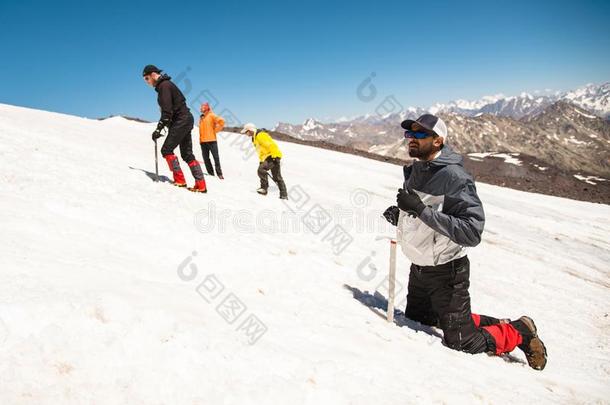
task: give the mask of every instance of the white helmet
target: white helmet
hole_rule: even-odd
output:
[[[255,124],[251,123],[247,123],[243,128],[241,132],[243,134],[244,134],[249,131],[253,132],[255,135],[257,131]]]

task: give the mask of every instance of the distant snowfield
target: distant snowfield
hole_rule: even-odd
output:
[[[474,153],[469,153],[468,155],[471,159],[475,160],[480,161],[487,157],[493,157],[500,158],[504,159],[505,163],[512,164],[519,166],[521,166],[523,162],[514,156],[519,156],[519,153],[509,153],[511,154],[506,153],[484,152],[481,153],[477,152]]]
[[[595,182],[601,182],[606,181],[606,179],[596,176],[586,176],[575,174],[574,177],[589,184],[596,185],[597,183]]]
[[[382,299],[373,296],[375,289],[385,296],[389,236],[393,230],[379,219],[403,181],[399,166],[291,143],[279,143],[285,157],[282,169],[293,200],[284,206],[273,186],[268,197],[257,196],[256,157],[251,156],[251,145],[238,134],[221,134],[220,149],[226,180],[207,177],[210,191],[205,196],[151,181],[144,171],[154,172],[152,126],[116,118],[102,121],[0,105],[0,357],[0,403],[278,404],[533,403],[607,403],[610,393],[610,207],[477,184],[488,217],[482,244],[470,251],[472,305],[475,312],[514,319],[526,313],[535,319],[550,356],[547,368],[540,373],[528,367],[520,350],[505,358],[465,354],[444,348],[438,332],[398,317],[397,324],[387,324]],[[409,262],[399,253],[398,284],[406,284]],[[404,292],[398,291],[399,309],[404,309]],[[169,175],[165,162],[160,162],[161,175]],[[336,237],[342,223],[346,239]]]

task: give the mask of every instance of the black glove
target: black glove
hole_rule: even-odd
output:
[[[155,141],[159,138],[163,136],[160,131],[159,128],[152,133],[152,140]]]
[[[390,206],[384,211],[383,215],[388,222],[395,226],[397,226],[399,217],[399,208],[396,206]]]
[[[163,128],[168,127],[169,127],[170,123],[171,122],[167,119],[163,119],[158,122],[158,124],[156,130],[161,131]]]
[[[403,189],[399,189],[397,196],[397,204],[400,209],[404,211],[413,216],[418,217],[426,207],[424,203],[421,200],[417,193],[413,192],[409,193]]]

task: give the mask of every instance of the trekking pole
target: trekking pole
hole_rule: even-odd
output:
[[[158,165],[158,154],[157,141],[155,138],[154,142],[155,146],[155,173],[156,175],[155,182],[159,182]]]
[[[391,324],[394,320],[394,312],[395,290],[396,268],[396,246],[397,242],[396,239],[390,239],[390,261],[389,265],[388,290],[387,320]]]

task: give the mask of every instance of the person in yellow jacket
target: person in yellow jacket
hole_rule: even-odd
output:
[[[199,124],[200,143],[204,162],[207,171],[209,175],[214,176],[214,169],[210,157],[210,152],[212,155],[217,175],[219,179],[224,179],[220,163],[219,156],[217,138],[216,134],[221,131],[224,127],[225,122],[223,118],[215,114],[207,102],[202,104],[200,109],[201,113]]]
[[[268,188],[268,173],[270,170],[272,178],[279,188],[280,194],[280,199],[288,199],[286,186],[281,174],[281,162],[282,154],[278,146],[271,137],[265,130],[258,130],[254,124],[248,122],[244,127],[241,133],[252,137],[252,142],[258,153],[259,159],[258,175],[260,179],[260,188],[256,191],[262,195],[266,195]]]

